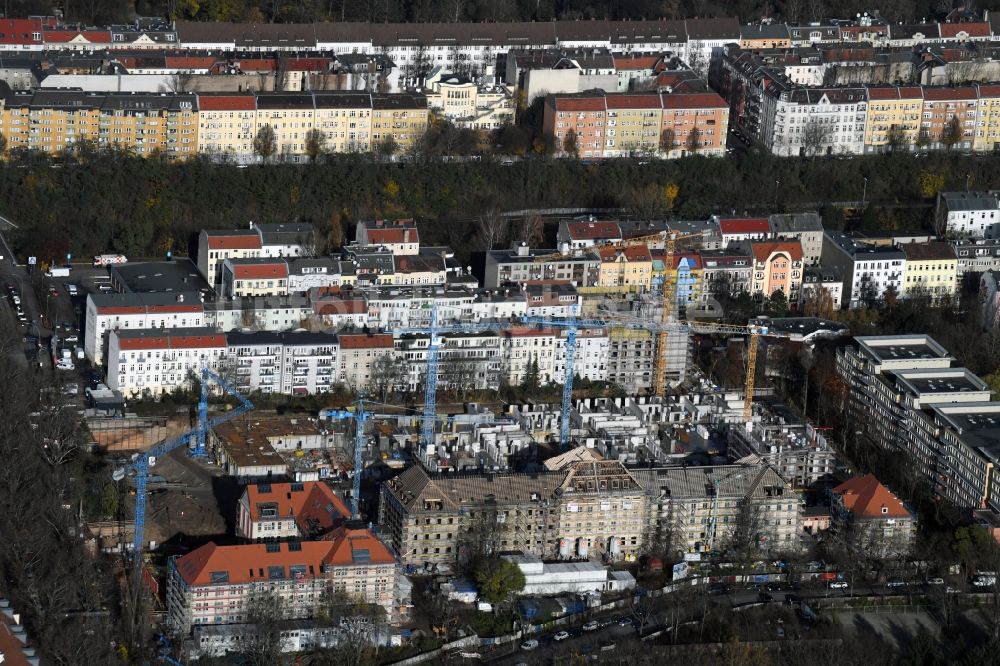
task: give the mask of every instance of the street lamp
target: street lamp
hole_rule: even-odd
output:
[[[866,205],[866,200],[867,184],[868,180],[867,177],[863,177],[863,184],[862,205],[862,209],[864,209]]]

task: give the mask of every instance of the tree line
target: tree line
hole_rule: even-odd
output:
[[[712,214],[729,215],[819,209],[830,228],[900,229],[932,228],[933,201],[940,190],[997,188],[1000,156],[941,153],[921,157],[889,155],[836,159],[781,158],[755,153],[724,158],[688,157],[675,160],[620,159],[597,163],[532,155],[508,162],[491,156],[457,162],[430,154],[397,163],[368,155],[327,155],[309,165],[271,164],[241,168],[200,158],[181,163],[111,151],[95,151],[58,160],[39,154],[13,154],[0,168],[0,212],[20,227],[9,235],[21,262],[29,255],[44,261],[118,251],[132,258],[192,253],[198,232],[204,228],[234,228],[256,223],[298,221],[314,223],[338,248],[360,219],[411,217],[418,219],[424,244],[451,244],[466,261],[477,251],[503,246],[527,228],[537,243],[545,237],[531,224],[498,216],[502,211],[554,207],[620,208],[623,215],[651,218],[703,219]],[[856,210],[863,195],[868,206],[860,213]],[[854,203],[848,208],[826,202]]]

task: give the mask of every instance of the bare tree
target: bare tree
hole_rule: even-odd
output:
[[[457,542],[457,560],[462,567],[468,570],[473,569],[479,562],[500,552],[500,544],[503,530],[499,515],[495,505],[487,503],[484,507],[477,511],[470,513],[463,523]]]
[[[831,124],[822,122],[816,118],[812,118],[807,122],[802,135],[802,145],[803,151],[806,156],[814,157],[822,153],[829,143],[833,132]]]
[[[506,219],[502,218],[498,209],[494,207],[490,207],[481,214],[479,218],[479,227],[477,235],[484,250],[488,252],[498,247],[503,246],[507,233],[508,227]]]
[[[385,402],[391,394],[404,384],[406,372],[406,363],[404,359],[391,354],[382,354],[375,359],[372,364],[371,378],[367,390],[370,395],[377,396],[381,402]]]
[[[741,564],[746,565],[752,563],[761,553],[761,545],[764,534],[764,521],[760,505],[751,497],[747,497],[740,500],[733,528],[726,541],[726,549],[732,558]]]
[[[290,662],[283,651],[283,641],[281,635],[281,625],[284,618],[284,602],[279,596],[272,592],[264,590],[256,590],[248,597],[246,612],[248,631],[242,643],[243,647],[242,652],[247,664],[251,666],[279,666]]]

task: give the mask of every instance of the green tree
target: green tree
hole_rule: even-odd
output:
[[[273,127],[269,124],[264,124],[258,131],[253,141],[253,151],[260,157],[262,161],[266,162],[277,152],[277,138]]]
[[[769,297],[765,305],[765,311],[769,316],[780,317],[786,316],[789,311],[789,305],[788,300],[784,292],[777,288]]]
[[[532,357],[527,366],[522,383],[522,389],[527,392],[531,392],[537,390],[540,385],[539,365],[536,357]]]
[[[475,579],[479,589],[480,595],[492,604],[498,605],[507,601],[511,595],[524,589],[525,583],[525,577],[518,566],[508,561],[498,557],[492,557],[481,562],[476,568]]]

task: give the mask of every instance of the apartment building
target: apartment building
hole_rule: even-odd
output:
[[[561,334],[557,329],[545,327],[516,326],[503,329],[500,334],[503,359],[506,365],[504,373],[508,382],[512,385],[519,385],[525,382],[531,372],[535,372],[537,381],[543,385],[550,382],[561,383],[565,380],[565,372],[559,374],[556,369],[558,358],[564,355],[564,350],[561,346],[563,341]]]
[[[798,303],[803,271],[803,257],[801,245],[798,241],[772,241],[768,242],[750,242],[754,262],[750,290],[751,295],[766,298],[779,291],[785,296],[789,303]]]
[[[289,395],[311,395],[330,392],[336,383],[344,380],[338,373],[338,363],[340,359],[340,342],[336,334],[328,333],[300,331],[279,333],[271,332],[247,332],[233,331],[226,335],[228,342],[227,361],[235,373],[235,386],[245,392],[279,393]]]
[[[822,255],[824,228],[819,214],[815,212],[804,212],[787,214],[773,214],[768,217],[771,238],[776,240],[799,241],[805,266],[818,266]]]
[[[245,487],[237,508],[237,536],[252,540],[305,539],[312,540],[332,531],[350,518],[350,510],[326,483],[317,480],[298,483],[266,483],[250,484]]]
[[[356,392],[362,391],[372,385],[373,378],[378,371],[380,357],[397,358],[392,334],[342,333],[338,338],[340,348],[338,377],[350,389]]]
[[[420,467],[412,467],[382,486],[379,525],[406,565],[450,565],[460,559],[469,539],[481,538],[484,530],[495,530],[496,548],[552,559],[587,558],[609,561],[633,560],[658,532],[672,531],[680,543],[678,548],[690,552],[726,549],[741,512],[760,511],[762,522],[761,546],[774,552],[796,550],[799,527],[799,501],[782,478],[767,466],[729,466],[626,469],[620,462],[561,456],[557,464],[535,474],[455,475],[430,475]],[[717,522],[712,523],[714,495],[718,494]]]
[[[197,265],[199,271],[213,288],[219,287],[222,275],[222,265],[227,260],[245,260],[308,257],[313,255],[315,229],[311,224],[293,223],[256,224],[251,221],[246,229],[216,230],[203,229],[199,235]]]
[[[515,243],[513,248],[506,250],[494,250],[486,253],[484,286],[489,289],[496,289],[505,285],[545,280],[553,280],[567,282],[578,288],[596,286],[599,280],[601,260],[595,252],[585,251],[574,253],[563,253],[553,249],[532,249],[525,243]]]
[[[503,375],[503,355],[500,336],[495,332],[486,331],[478,333],[450,333],[441,335],[438,350],[438,386],[442,388],[465,390],[473,389],[480,390],[498,387]],[[404,364],[397,381],[406,391],[421,391],[426,384],[430,336],[421,334],[398,336],[395,341],[396,355]]]
[[[592,216],[588,219],[582,220],[560,220],[557,234],[557,242],[560,248],[567,247],[572,251],[594,248],[598,245],[621,243],[623,237],[620,224],[615,221],[605,221],[595,220]]]
[[[287,261],[279,259],[259,257],[255,258],[224,259],[221,274],[221,298],[234,298],[287,295],[289,278]]]
[[[963,237],[993,239],[1000,238],[1000,193],[993,191],[985,192],[939,192],[935,216],[938,226],[944,234],[955,237]]]
[[[256,135],[256,97],[251,94],[227,94],[211,95],[201,94],[199,98],[198,120],[199,126],[197,150],[199,154],[245,160],[253,155],[253,141]]]
[[[427,100],[424,95],[408,93],[404,94],[371,94],[371,137],[372,147],[390,143],[400,152],[405,152],[411,149],[427,130],[429,119]]]
[[[211,328],[175,328],[163,329],[112,330],[109,336],[107,370],[107,385],[113,390],[119,391],[125,398],[146,397],[154,398],[189,385],[192,378],[196,376],[204,365],[217,373],[225,363],[227,350],[226,336]]]
[[[905,294],[905,271],[906,257],[902,251],[893,247],[871,245],[859,242],[841,232],[827,231],[824,240],[821,263],[824,267],[837,269],[844,277],[843,302],[849,307],[854,308],[873,303],[885,296],[891,290],[898,298]]]
[[[369,246],[382,246],[394,255],[403,256],[410,256],[419,254],[420,246],[419,230],[413,220],[378,220],[374,221],[360,221],[356,227],[356,245],[364,247]]]
[[[864,420],[877,402],[875,380],[879,375],[910,370],[936,370],[949,369],[954,360],[942,346],[927,335],[902,335],[898,336],[864,336],[855,338],[855,345],[838,350],[837,367],[838,373],[847,384],[850,390],[848,405],[849,414],[856,423]],[[888,444],[890,436],[884,440]]]
[[[957,275],[957,257],[954,246],[941,240],[925,243],[904,243],[899,246],[905,257],[904,280],[904,290],[908,295],[923,294],[936,301],[953,296],[957,293],[958,286]]]
[[[723,99],[714,93],[598,94],[588,92],[575,95],[551,95],[546,99],[543,121],[543,133],[553,140],[557,153],[563,155],[574,153],[584,160],[637,155],[659,155],[665,157],[676,157],[689,154],[724,155],[728,124],[728,108]]]
[[[921,135],[923,111],[923,92],[920,86],[894,86],[876,87],[867,88],[868,102],[863,141],[865,153],[889,152],[912,148],[918,144]]]
[[[513,90],[503,85],[483,86],[463,75],[440,72],[426,79],[425,86],[430,89],[426,94],[428,107],[459,127],[483,131],[490,131],[514,123],[516,106]]]
[[[652,285],[653,269],[652,256],[648,247],[644,244],[619,247],[608,246],[597,248],[597,254],[600,260],[597,287],[602,292],[616,292],[620,293],[648,291]]]
[[[281,599],[284,618],[290,620],[315,618],[331,592],[343,592],[384,609],[390,620],[398,621],[406,602],[398,596],[400,569],[393,553],[369,530],[342,525],[321,541],[295,541],[223,546],[208,543],[183,556],[170,560],[167,578],[167,622],[174,631],[187,636],[195,626],[247,623],[253,599],[260,594],[275,594]]]
[[[205,278],[209,285],[214,287],[219,284],[221,276],[221,266],[226,260],[233,259],[260,258],[261,252],[262,240],[257,230],[251,229],[221,230],[202,230],[199,235],[198,250],[198,269]]]
[[[657,336],[650,332],[615,327],[609,331],[608,366],[607,380],[616,384],[631,393],[638,393],[651,389],[655,383],[655,376],[657,345]],[[688,336],[673,335],[667,338],[675,344],[682,344],[684,348],[679,350],[672,347],[665,353],[668,360],[667,372],[669,376],[677,376],[686,370],[688,353]]]
[[[710,467],[671,467],[648,470],[635,470],[634,474],[650,490],[648,515],[649,519],[648,536],[655,539],[667,534],[672,535],[679,550],[687,552],[721,552],[733,546],[737,526],[746,522],[748,516],[756,516],[762,528],[756,545],[764,551],[773,553],[798,551],[801,514],[800,499],[787,482],[772,468],[766,465],[722,465]]]
[[[181,292],[183,293],[117,294],[90,293],[87,298],[84,333],[84,350],[87,357],[95,366],[104,364],[109,331],[124,329],[156,329],[195,328],[205,326],[205,307],[198,292]]]
[[[958,280],[968,273],[982,273],[992,270],[1000,270],[1000,239],[959,239],[951,242],[957,255],[957,266]]]
[[[702,300],[707,300],[717,294],[730,294],[735,295],[742,291],[749,292],[751,287],[751,277],[753,270],[753,254],[735,249],[721,249],[717,250],[703,250],[699,253],[702,265]]]
[[[835,525],[857,531],[858,542],[866,551],[867,556],[883,559],[906,557],[910,552],[916,538],[917,516],[898,497],[878,481],[874,475],[868,474],[852,478],[832,489],[831,494],[833,499],[832,512],[835,517]]]
[[[960,86],[958,87],[926,87],[923,91],[923,104],[920,137],[929,147],[937,149],[950,148],[966,151],[972,150],[975,136],[978,101],[978,92],[974,86]]]
[[[716,219],[723,247],[728,247],[733,244],[743,241],[762,241],[771,238],[770,220],[766,218],[735,218],[725,217]]]
[[[804,268],[799,301],[799,309],[802,310],[809,301],[819,302],[828,297],[831,309],[835,311],[843,308],[843,292],[844,282],[839,270],[821,267]],[[822,300],[819,296],[822,291]]]

